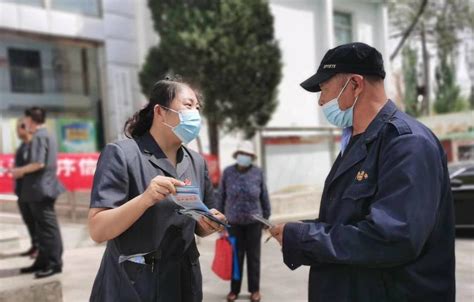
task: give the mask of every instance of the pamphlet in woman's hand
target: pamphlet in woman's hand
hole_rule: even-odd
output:
[[[200,191],[198,187],[194,186],[184,186],[180,187],[176,187],[177,195],[171,195],[172,200],[179,206],[183,209],[178,211],[179,213],[187,216],[199,221],[203,216],[214,222],[229,228],[231,226],[223,222],[218,219],[212,214],[208,208],[202,201],[200,197]]]
[[[176,187],[177,195],[170,195],[173,201],[178,205],[184,209],[189,210],[198,210],[208,212],[210,213],[208,208],[201,200],[199,187],[195,186],[180,186]]]

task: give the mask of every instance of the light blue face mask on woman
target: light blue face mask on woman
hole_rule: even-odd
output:
[[[244,154],[238,154],[236,158],[236,161],[239,166],[244,167],[249,167],[252,163],[253,160],[251,156]]]
[[[180,123],[174,127],[164,122],[162,123],[169,127],[170,127],[176,136],[185,144],[187,144],[198,137],[200,131],[201,125],[201,117],[199,111],[195,109],[193,110],[185,110],[177,111],[167,107],[161,106],[162,107],[178,114],[179,115]]]
[[[353,110],[358,99],[358,95],[356,98],[353,105],[349,108],[344,111],[340,109],[339,104],[339,99],[343,92],[347,86],[351,78],[349,78],[338,95],[338,96],[322,106],[323,113],[324,113],[328,121],[332,124],[338,127],[343,128],[349,127],[353,126]]]

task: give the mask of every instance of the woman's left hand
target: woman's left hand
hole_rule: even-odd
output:
[[[198,235],[202,237],[207,236],[213,233],[217,232],[221,232],[225,230],[225,227],[221,225],[216,223],[205,217],[202,217],[200,221],[198,221],[197,234]],[[222,213],[215,209],[210,209],[210,211],[214,216],[214,217],[223,222],[227,222],[226,218]]]

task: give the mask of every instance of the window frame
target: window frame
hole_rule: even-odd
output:
[[[339,45],[353,42],[354,40],[354,21],[353,14],[354,13],[337,10],[336,9],[333,13],[333,22],[334,38],[336,46]],[[337,41],[338,34],[337,36],[337,34],[338,30],[342,30],[346,31],[350,34],[349,41]],[[340,23],[336,22],[336,16],[339,16],[348,17],[349,23],[349,25],[344,25]]]
[[[7,47],[8,64],[9,68],[10,82],[10,91],[13,93],[23,93],[40,94],[44,93],[44,85],[43,81],[44,79],[42,67],[41,51],[36,49],[26,49],[14,47]],[[38,82],[36,86],[31,85],[27,85],[27,87],[33,87],[34,89],[23,88],[18,86],[15,84],[16,80],[15,81],[16,76],[15,71],[16,68],[21,68],[25,69],[36,70],[38,78]],[[37,55],[37,67],[22,66],[19,64],[12,64],[14,59],[11,58],[15,55],[17,55],[22,52],[25,54],[29,52],[30,53]]]

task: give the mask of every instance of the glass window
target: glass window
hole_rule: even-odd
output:
[[[474,185],[474,167],[472,167],[472,164],[468,164],[460,163],[453,166],[452,164],[450,172],[454,170],[455,172],[451,177],[455,176],[454,177],[454,179],[457,179],[462,181],[463,185]]]
[[[461,146],[458,147],[458,156],[459,161],[466,161],[470,160],[470,161],[474,160],[474,143],[473,145],[469,145]]]
[[[474,171],[469,172],[465,171],[467,172],[461,174],[461,175],[456,176],[455,178],[461,180],[463,183],[463,185],[474,185]]]
[[[98,17],[101,15],[101,9],[100,0],[51,0],[51,8],[54,9],[75,13]]]
[[[45,0],[2,0],[1,2],[11,3],[24,5],[28,5],[40,7],[43,7],[44,3],[42,2]]]
[[[51,60],[43,71],[45,74],[47,90],[56,93],[70,93],[78,95],[89,95],[89,69],[88,58],[91,54],[89,48],[82,48],[74,46],[59,45],[50,49],[49,55]]]
[[[352,18],[350,14],[345,13],[335,12],[334,15],[334,25],[335,41],[336,45],[339,45],[349,43],[353,41],[352,34]]]
[[[41,61],[40,52],[36,50],[28,50],[9,48],[8,53],[10,70],[11,92],[31,93],[39,93],[43,92]]]
[[[0,120],[0,127],[4,136],[0,143],[0,153],[13,153],[18,143],[15,132],[16,119],[23,114],[24,109],[34,105],[46,108],[48,112],[47,127],[57,139],[59,150],[63,152],[95,152],[99,146],[103,146],[103,98],[101,84],[102,74],[100,53],[104,46],[96,43],[56,37],[57,38],[29,35],[0,31],[0,105],[1,109]],[[77,135],[79,130],[81,136],[80,141]]]

